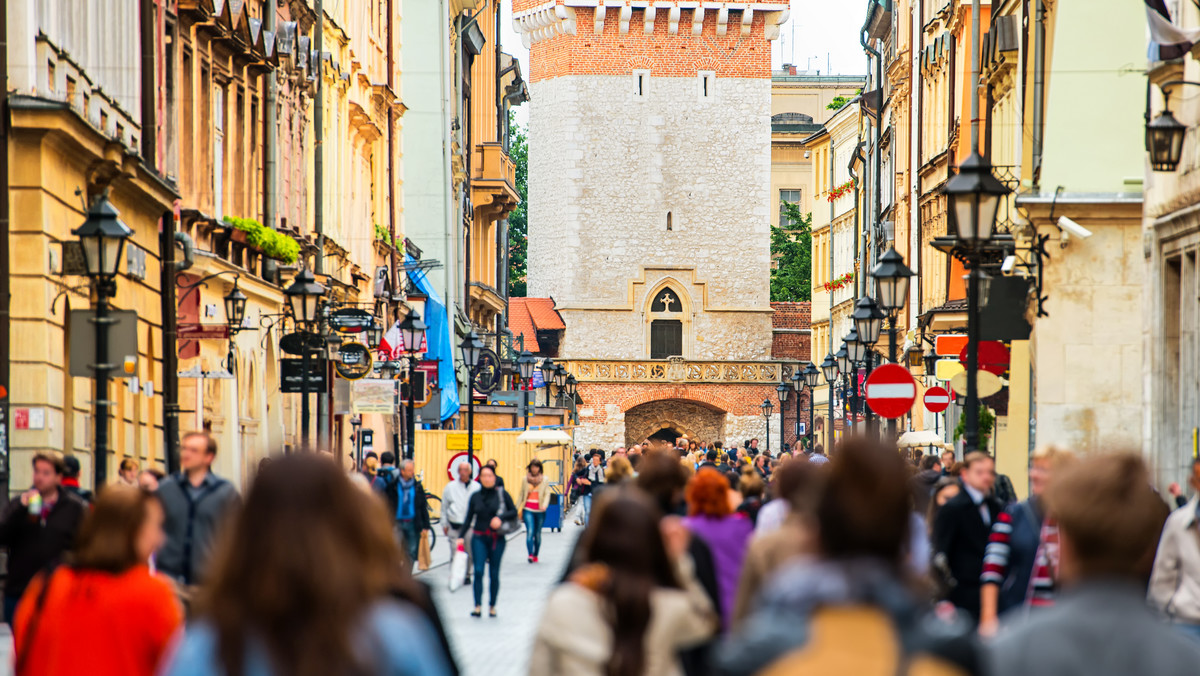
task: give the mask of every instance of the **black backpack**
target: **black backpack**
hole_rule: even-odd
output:
[[[400,472],[398,468],[391,468],[390,473],[385,480],[384,490],[384,494],[393,515],[395,514],[399,507],[399,499],[398,488],[400,480]]]

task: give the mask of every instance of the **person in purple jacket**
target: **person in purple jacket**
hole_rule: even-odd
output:
[[[735,605],[738,584],[749,540],[753,532],[753,522],[743,514],[734,512],[730,505],[729,494],[730,487],[727,478],[717,470],[702,466],[685,490],[689,516],[684,521],[689,531],[708,545],[713,557],[719,595],[723,632],[729,629]]]

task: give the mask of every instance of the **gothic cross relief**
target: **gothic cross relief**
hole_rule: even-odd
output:
[[[679,299],[668,289],[662,292],[656,299],[652,305],[651,312],[661,312],[674,313],[682,311],[682,305]],[[679,307],[674,307],[679,304]]]

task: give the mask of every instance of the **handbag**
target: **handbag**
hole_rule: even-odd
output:
[[[458,544],[450,562],[450,572],[448,582],[448,587],[451,592],[455,591],[463,585],[467,573],[468,561],[468,554],[463,544]]]
[[[518,531],[521,527],[521,523],[515,515],[510,519],[506,520],[502,516],[505,506],[504,495],[500,495],[500,504],[496,516],[501,519],[501,526],[496,530],[499,535],[505,537]]]
[[[426,530],[422,530],[419,541],[417,562],[419,571],[427,571],[431,566],[431,556],[429,532]]]

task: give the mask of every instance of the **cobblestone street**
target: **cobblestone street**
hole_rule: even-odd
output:
[[[484,618],[470,617],[473,604],[471,586],[464,586],[452,593],[448,589],[449,549],[444,538],[439,534],[432,567],[417,577],[431,586],[454,650],[457,663],[465,676],[514,676],[526,673],[533,639],[547,595],[560,578],[574,544],[583,529],[572,522],[564,523],[563,532],[544,531],[539,564],[527,563],[524,530],[511,536],[507,544],[501,569],[501,587],[497,606],[498,618],[492,619],[486,616],[486,579],[484,591]]]

